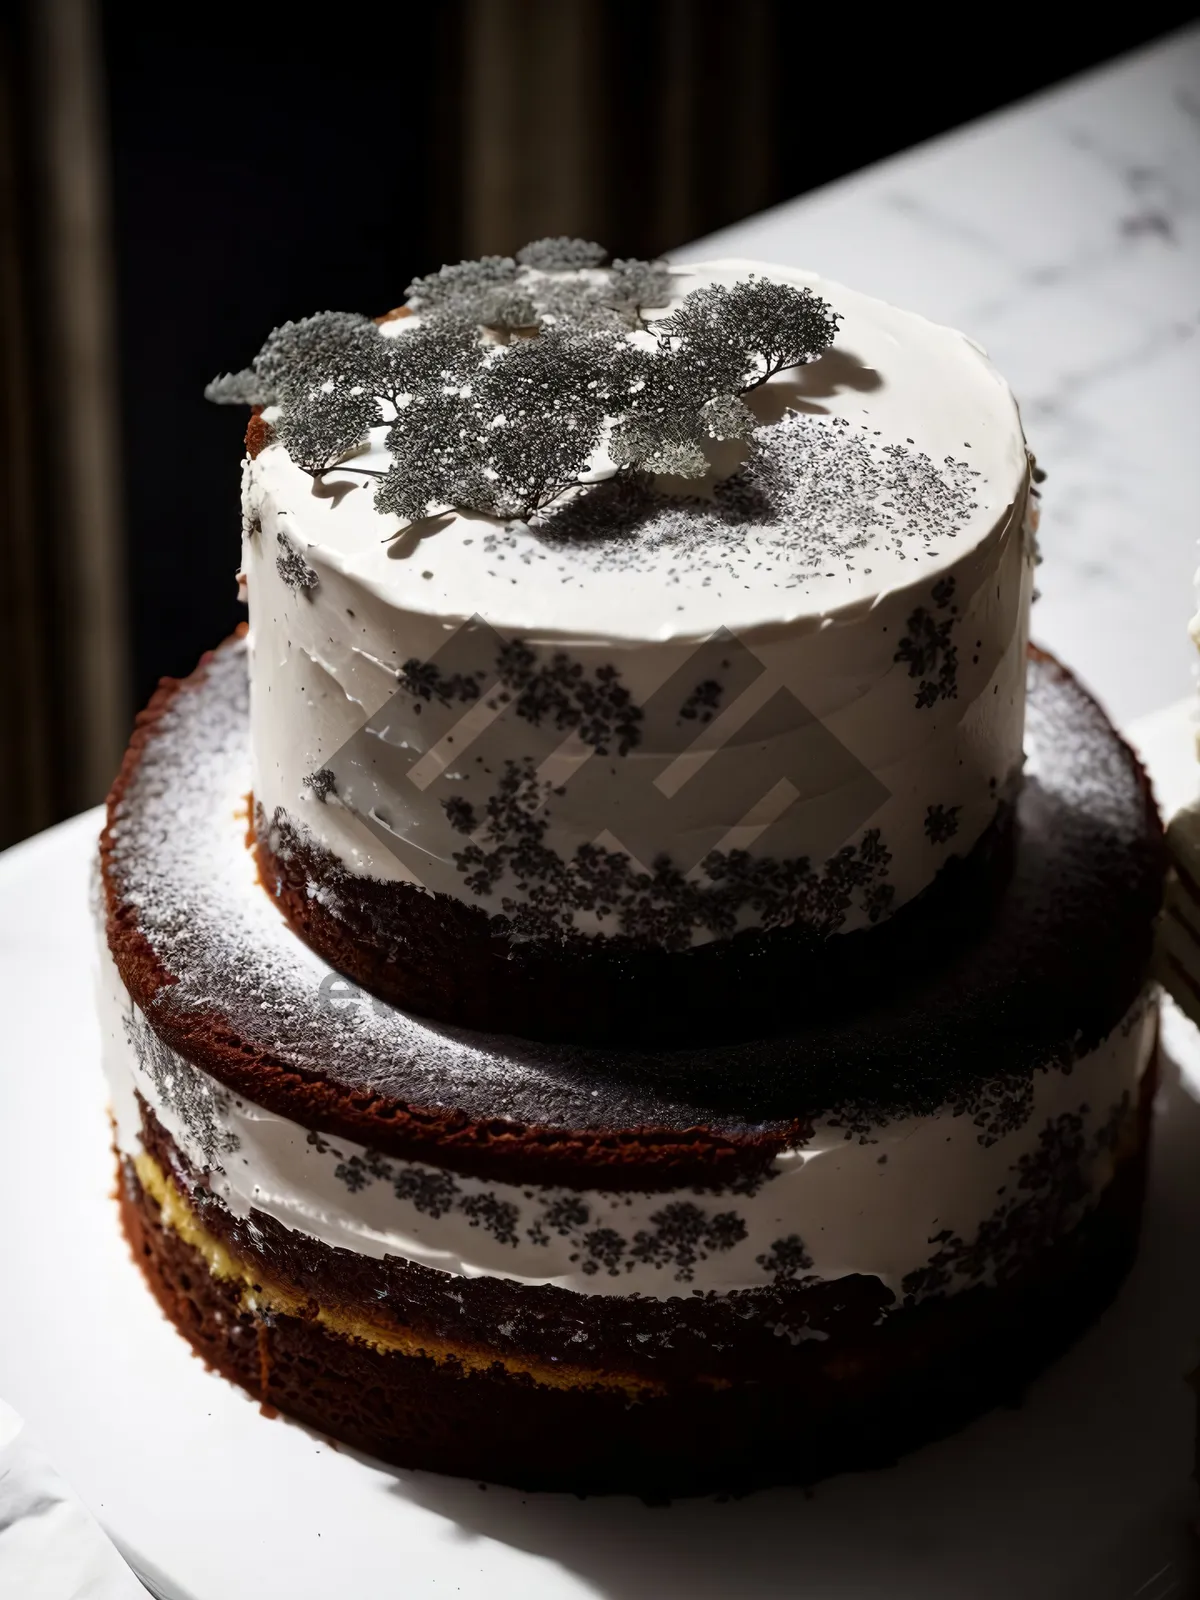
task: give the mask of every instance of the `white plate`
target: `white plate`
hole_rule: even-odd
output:
[[[1022,1409],[993,1413],[956,1438],[922,1450],[892,1470],[834,1480],[813,1492],[767,1491],[733,1503],[685,1502],[654,1510],[630,1500],[535,1496],[377,1465],[284,1420],[267,1421],[244,1393],[208,1372],[158,1312],[118,1236],[92,1001],[87,879],[99,814],[91,812],[0,857],[0,1011],[6,1022],[0,1078],[0,1293],[0,1391],[25,1415],[48,1452],[155,1590],[170,1600],[251,1600],[461,1596],[468,1600],[772,1600],[1178,1600],[1200,1589],[1192,1529],[1198,1492],[1190,1479],[1193,1411],[1183,1374],[1200,1359],[1200,1106],[1169,1068],[1161,1108],[1146,1234],[1138,1266],[1110,1313],[1029,1395]],[[1190,733],[1181,707],[1145,722],[1140,733],[1164,803],[1175,805],[1194,789]],[[1200,1035],[1168,1007],[1165,1041],[1183,1076],[1200,1085]]]

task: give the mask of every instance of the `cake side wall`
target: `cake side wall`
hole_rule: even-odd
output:
[[[458,624],[394,608],[318,549],[307,552],[313,583],[297,586],[277,557],[287,513],[267,496],[258,501],[242,557],[250,604],[251,715],[255,797],[268,820],[283,817],[357,876],[414,883],[506,919],[519,938],[617,934],[679,950],[752,928],[811,922],[822,936],[874,924],[922,892],[951,854],[966,855],[1020,779],[1032,551],[1023,502],[997,534],[933,579],[915,582],[850,615],[695,643],[542,642],[499,633],[481,620]]]
[[[545,1311],[522,1315],[492,1303],[506,1285],[486,1278],[453,1293],[431,1331],[418,1325],[413,1300],[397,1294],[396,1307],[408,1326],[381,1326],[381,1283],[370,1296],[377,1320],[354,1336],[329,1274],[306,1271],[294,1253],[275,1256],[200,1191],[198,1214],[166,1168],[139,1162],[152,1187],[146,1192],[131,1162],[122,1162],[122,1211],[132,1251],[168,1318],[209,1363],[271,1405],[390,1462],[527,1487],[665,1495],[784,1482],[808,1483],[835,1471],[893,1464],[899,1453],[960,1426],[988,1405],[1011,1405],[1025,1384],[1101,1312],[1133,1259],[1145,1176],[1147,1115],[1139,1148],[1073,1234],[1034,1256],[1000,1286],[930,1301],[880,1321],[868,1296],[855,1317],[839,1284],[839,1337],[792,1339],[806,1324],[793,1313],[757,1324],[723,1313],[724,1300],[586,1302],[588,1316],[564,1318],[548,1332]],[[541,1301],[556,1291],[521,1291],[518,1298]],[[275,1292],[272,1271],[284,1271],[283,1294]],[[472,1342],[472,1322],[483,1330],[482,1345]],[[605,1330],[603,1312],[620,1311]]]
[[[758,276],[822,295],[841,321],[834,347],[749,392],[754,441],[710,441],[700,479],[629,477],[600,451],[583,484],[526,524],[449,506],[409,525],[376,505],[374,485],[389,463],[386,416],[352,459],[309,476],[270,435],[270,408],[245,471],[243,576],[250,606],[253,788],[268,825],[278,819],[359,878],[415,884],[496,918],[495,937],[552,943],[573,935],[622,936],[671,952],[794,923],[821,937],[879,923],[929,885],[948,856],[971,850],[1019,779],[1033,526],[1029,461],[1014,398],[983,352],[963,335],[797,269],[730,260],[673,271],[672,306],[697,289],[719,295]],[[400,342],[419,331],[420,310],[383,328]],[[313,884],[336,913],[335,885]],[[661,308],[632,339],[648,341]]]
[[[866,1135],[822,1121],[802,1145],[781,1151],[761,1178],[730,1188],[606,1192],[497,1182],[456,1173],[449,1167],[390,1158],[343,1138],[318,1133],[236,1095],[164,1044],[129,998],[105,949],[101,993],[104,1056],[120,1150],[132,1158],[141,1151],[142,1105],[148,1107],[213,1195],[240,1219],[260,1211],[293,1232],[375,1259],[396,1257],[460,1277],[496,1276],[531,1286],[551,1285],[586,1295],[673,1297],[866,1276],[877,1279],[898,1301],[958,1290],[1003,1276],[1033,1236],[1070,1231],[1110,1180],[1120,1150],[1135,1126],[1139,1084],[1153,1056],[1157,1013],[1145,996],[1102,1046],[1071,1065],[1037,1074],[1026,1119],[1001,1133],[949,1108],[932,1116],[898,1118]]]

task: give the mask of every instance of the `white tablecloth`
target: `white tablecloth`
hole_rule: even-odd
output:
[[[0,1595],[6,1600],[140,1600],[147,1594],[93,1518],[40,1451],[20,1416],[0,1399]]]

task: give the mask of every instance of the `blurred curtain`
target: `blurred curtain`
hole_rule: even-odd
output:
[[[107,140],[96,12],[89,0],[38,0],[26,8],[1,8],[0,33],[0,420],[7,449],[0,493],[0,640],[4,668],[0,699],[0,846],[104,797],[127,733],[126,640],[118,481],[119,470],[112,275],[107,196]]]
[[[781,0],[464,0],[458,53],[461,78],[461,238],[463,255],[510,251],[528,239],[560,233],[597,238],[620,254],[656,254],[764,207],[777,197],[774,132],[779,111]]]

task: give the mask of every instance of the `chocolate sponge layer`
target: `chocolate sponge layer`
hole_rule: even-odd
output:
[[[457,1279],[399,1262],[374,1262],[290,1234],[256,1214],[243,1224],[188,1181],[168,1137],[147,1121],[147,1155],[120,1169],[121,1205],[130,1246],[166,1315],[210,1364],[271,1406],[389,1462],[535,1489],[637,1493],[650,1498],[816,1480],[835,1472],[883,1465],[996,1405],[1015,1402],[1028,1382],[1082,1332],[1108,1302],[1134,1258],[1142,1203],[1155,1072],[1145,1078],[1135,1137],[1099,1203],[1071,1234],[1028,1254],[1008,1279],[880,1315],[879,1286],[865,1280],[749,1297],[736,1307],[718,1296],[669,1301],[583,1296],[489,1279]],[[785,1335],[811,1317],[821,1334],[793,1341]]]

